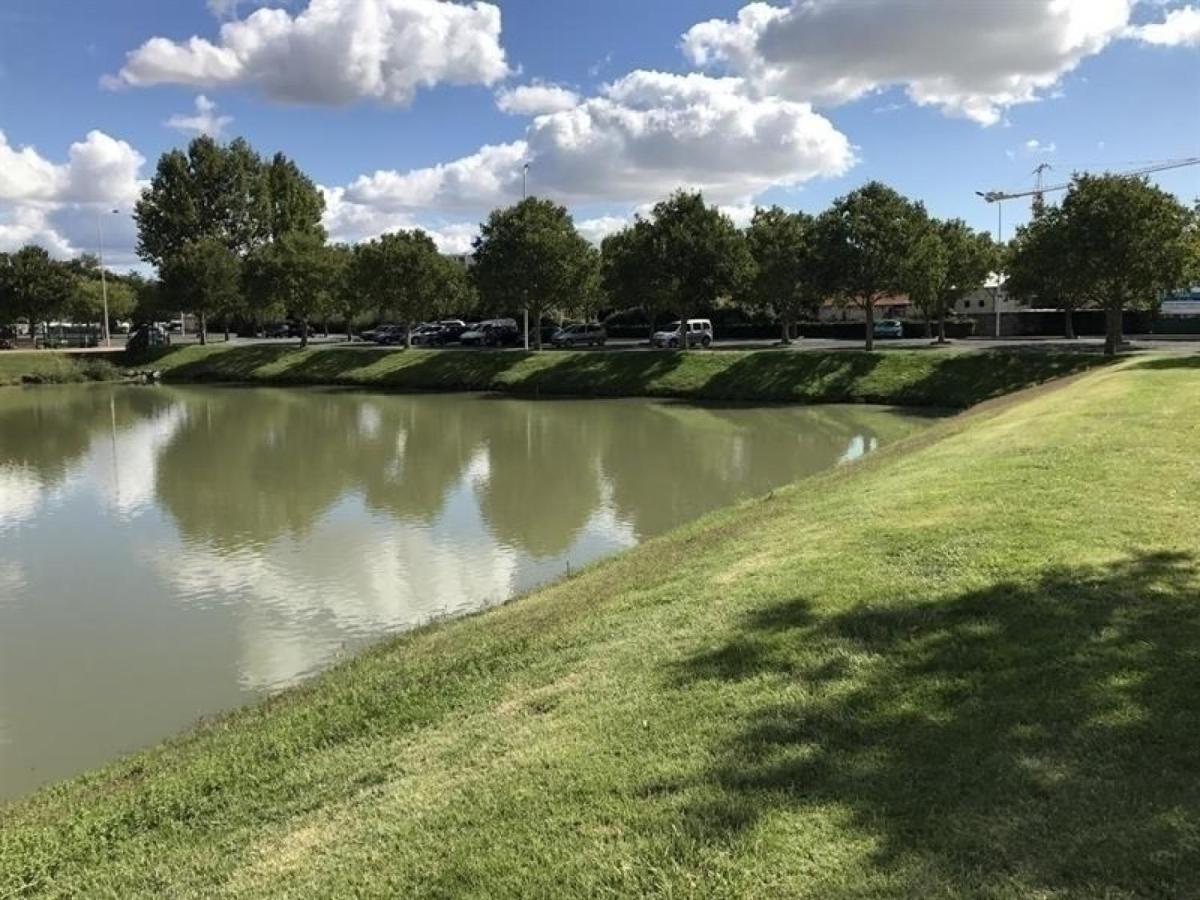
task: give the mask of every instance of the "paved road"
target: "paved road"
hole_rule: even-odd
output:
[[[978,351],[1008,349],[1070,350],[1080,352],[1103,352],[1104,338],[1086,337],[1070,341],[1061,338],[1031,337],[1005,339],[973,338],[950,341],[945,348],[957,351]],[[1173,336],[1153,335],[1128,336],[1131,351],[1147,351],[1200,352],[1200,335]],[[793,351],[850,351],[863,349],[862,340],[807,338],[793,342],[787,349]],[[714,344],[714,350],[763,349],[783,349],[777,339],[718,341]],[[928,338],[875,340],[876,350],[907,349],[939,349]],[[644,351],[651,349],[644,339],[610,339],[605,349]],[[295,345],[299,341],[286,339],[234,338],[231,343],[242,345],[260,344],[275,345]],[[317,345],[346,345],[344,335],[310,337],[310,343]],[[377,345],[356,341],[352,346],[366,351],[379,349]],[[189,335],[185,338],[173,337],[172,344],[195,343],[195,338]],[[103,348],[93,348],[86,350],[58,351],[63,352],[97,353],[110,352]],[[112,352],[123,348],[124,338],[114,337]],[[219,345],[224,342],[220,335],[213,335],[213,342]]]

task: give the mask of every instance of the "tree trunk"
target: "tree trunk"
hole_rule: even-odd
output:
[[[534,346],[537,351],[543,350],[541,321],[542,315],[542,310],[538,308],[535,315],[532,316],[533,320],[532,326],[534,333]]]
[[[649,323],[649,341],[653,350],[653,342],[655,331],[655,314],[651,311],[648,315]]]
[[[926,339],[933,339],[932,318],[926,313],[925,320],[925,335]]]
[[[791,322],[788,318],[782,319],[782,343],[786,345],[792,343],[791,333],[792,331]]]
[[[1122,342],[1122,322],[1123,304],[1116,306],[1107,306],[1105,311],[1106,321],[1106,331],[1105,356],[1115,356]]]
[[[199,317],[199,336],[201,345],[207,345],[207,319],[206,314],[201,313]],[[181,334],[183,333],[185,325],[185,321],[181,316]]]
[[[874,298],[868,298],[864,307],[865,321],[865,349],[869,352],[874,350],[874,333],[873,329],[874,321]]]
[[[302,349],[308,347],[309,337],[309,325],[307,317],[306,317],[301,320],[301,342],[300,346]]]
[[[405,322],[405,344],[406,350],[412,350],[412,326],[411,322]]]
[[[688,326],[688,315],[681,315],[679,331],[678,348],[681,352],[687,351],[690,346],[690,336]]]
[[[938,326],[938,334],[937,341],[939,344],[943,344],[947,343],[945,324],[945,313],[944,311],[939,315]]]
[[[1065,338],[1072,340],[1076,339],[1076,334],[1074,326],[1073,311],[1071,307],[1064,308],[1065,328]]]

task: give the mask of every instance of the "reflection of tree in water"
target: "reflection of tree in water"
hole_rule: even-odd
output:
[[[553,556],[568,549],[601,502],[601,482],[598,448],[615,425],[612,405],[573,401],[526,401],[498,400],[481,404],[487,423],[486,431],[490,465],[489,476],[480,493],[480,509],[499,541],[539,557]]]
[[[0,467],[16,467],[32,473],[44,489],[60,483],[87,454],[96,438],[110,436],[114,428],[121,431],[142,420],[154,417],[169,408],[171,399],[154,388],[140,389],[126,387],[72,386],[5,390],[0,393]]]
[[[187,416],[160,455],[155,493],[186,537],[207,539],[219,547],[233,549],[248,543],[264,543],[286,533],[303,533],[353,482],[350,460],[358,431],[357,404],[334,394],[233,389],[181,395]]]
[[[611,440],[602,445],[603,470],[613,486],[613,501],[620,519],[630,522],[639,538],[657,534],[742,497],[753,496],[835,465],[856,436],[875,437],[877,427],[890,420],[888,412],[828,407],[800,409],[790,408],[727,409],[694,407],[681,404],[640,404],[627,410],[622,427],[609,433]]]

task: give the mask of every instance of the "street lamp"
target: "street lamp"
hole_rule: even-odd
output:
[[[104,261],[103,223],[103,212],[97,212],[97,221],[98,242],[99,250],[99,262],[102,285],[103,317],[103,334],[106,347],[111,347],[111,345],[106,276]],[[119,214],[119,209],[111,209],[111,214],[115,215]]]
[[[1005,195],[997,191],[975,191],[976,195],[980,197],[990,204],[995,203],[998,211],[997,242],[998,248],[1003,242],[1003,218],[1002,214]],[[996,282],[993,299],[995,320],[995,336],[998,341],[1001,336],[1001,323],[1000,292],[1002,277],[1002,272],[995,272]]]

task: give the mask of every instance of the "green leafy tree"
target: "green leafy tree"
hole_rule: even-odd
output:
[[[307,347],[311,322],[322,317],[335,306],[338,287],[336,279],[339,274],[339,255],[326,245],[323,233],[298,232],[284,234],[277,239],[255,250],[246,262],[246,288],[265,305],[281,309],[302,323],[301,346]]]
[[[648,318],[650,334],[654,333],[656,320],[669,309],[672,295],[666,283],[665,274],[659,268],[658,237],[653,226],[648,220],[637,217],[632,225],[604,238],[601,245],[600,284],[610,306],[617,309],[641,308]]]
[[[568,309],[574,304],[582,281],[581,273],[591,263],[590,246],[577,231],[571,217],[565,208],[547,200],[529,198],[513,206],[492,212],[475,243],[475,263],[473,273],[484,306],[495,312],[528,309],[531,321],[540,325],[543,314],[556,309]],[[536,347],[541,350],[541,327],[535,327]]]
[[[38,246],[29,245],[0,259],[0,321],[13,321],[23,318],[29,323],[31,336],[36,336],[36,326],[60,315],[66,307],[74,288],[74,278],[64,265],[52,259],[46,250]]]
[[[757,209],[746,233],[747,244],[754,263],[752,275],[747,282],[742,299],[749,307],[775,316],[780,321],[783,344],[791,343],[794,323],[804,316],[816,313],[826,295],[824,272],[817,259],[813,217],[801,212],[788,212],[777,206],[766,209]]]
[[[679,350],[687,351],[690,339],[686,323],[693,312],[712,309],[720,298],[736,294],[751,273],[753,263],[745,239],[728,216],[715,207],[707,206],[700,192],[679,191],[654,206],[650,219],[654,241],[654,269],[665,293],[681,320]]]
[[[1070,267],[1093,302],[1105,310],[1106,326],[1105,354],[1114,356],[1123,340],[1122,315],[1127,308],[1151,307],[1159,302],[1163,293],[1179,287],[1185,276],[1190,256],[1191,211],[1169,193],[1153,185],[1145,177],[1109,175],[1077,175],[1060,205],[1071,255]]]
[[[214,237],[201,237],[173,250],[160,268],[163,302],[174,308],[190,311],[198,316],[200,343],[207,344],[207,325],[209,317],[238,308],[241,302],[241,260],[223,241]]]
[[[1072,245],[1067,222],[1061,207],[1046,207],[1041,214],[1019,229],[1006,256],[1006,289],[1010,295],[1025,303],[1037,303],[1040,307],[1061,309],[1064,314],[1066,339],[1075,339],[1074,312],[1090,303],[1091,291],[1085,273],[1080,271],[1077,253]]]
[[[432,238],[423,231],[416,229],[385,234],[360,247],[357,256],[358,273],[356,279],[365,293],[382,313],[395,316],[409,327],[405,345],[411,346],[411,333],[413,324],[438,316],[450,281],[456,275],[449,267],[458,265],[441,257]]]
[[[264,176],[266,180],[271,239],[278,240],[289,234],[307,234],[324,236],[325,232],[321,223],[325,208],[324,197],[311,179],[291,160],[281,153],[277,153],[265,168]]]
[[[920,312],[925,320],[927,336],[931,336],[931,323],[935,318],[942,320],[940,305],[943,299],[942,290],[947,280],[949,268],[948,251],[936,223],[926,217],[914,218],[913,232],[904,266],[904,286],[912,306]],[[939,334],[944,334],[940,327]]]
[[[872,350],[874,343],[874,314],[876,305],[881,299],[904,292],[911,244],[922,209],[885,184],[873,181],[835,201],[831,207],[819,216],[816,228],[819,253],[832,293],[843,302],[861,309],[866,323],[866,350]]]
[[[938,221],[936,225],[939,238],[945,252],[945,269],[934,304],[933,314],[938,323],[938,343],[946,343],[945,322],[947,316],[961,299],[981,289],[986,283],[989,275],[999,267],[998,251],[989,234],[974,231],[960,219]]]

